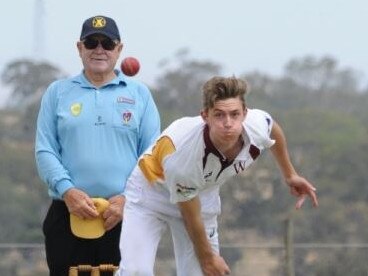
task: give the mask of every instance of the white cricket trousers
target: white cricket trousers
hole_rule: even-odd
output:
[[[161,237],[168,227],[171,232],[173,242],[177,272],[176,276],[202,276],[203,274],[193,248],[192,243],[187,233],[183,220],[179,217],[171,216],[158,212],[152,210],[151,208],[127,201],[125,205],[120,244],[121,260],[118,272],[114,275],[119,276],[150,276],[154,275],[154,266],[157,250]],[[208,223],[204,220],[205,225],[207,225],[206,230],[208,237],[214,251],[218,253],[219,249],[217,227],[217,223],[212,221],[217,219],[215,215]]]

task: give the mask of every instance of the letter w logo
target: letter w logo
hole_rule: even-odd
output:
[[[245,165],[245,161],[239,161],[241,162],[236,163],[233,165],[237,175],[238,174],[243,171],[244,171],[246,166]]]

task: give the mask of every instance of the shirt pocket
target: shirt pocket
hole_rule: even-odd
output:
[[[112,125],[114,128],[118,128],[122,130],[130,130],[136,132],[138,131],[138,121],[139,123],[138,113],[134,105],[123,103],[116,103],[114,106],[113,110],[112,121]]]

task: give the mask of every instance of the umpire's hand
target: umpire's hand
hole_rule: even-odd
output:
[[[125,202],[125,197],[121,195],[116,195],[107,200],[110,202],[109,206],[102,215],[103,218],[105,222],[104,221],[104,226],[106,230],[110,230],[114,227],[122,220],[123,216],[123,210]]]
[[[63,198],[66,205],[68,209],[69,213],[73,214],[83,219],[91,219],[95,218],[99,215],[97,210],[92,199],[84,192],[80,190],[75,188],[71,188],[64,193]]]

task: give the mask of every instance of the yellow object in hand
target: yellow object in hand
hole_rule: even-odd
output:
[[[70,224],[72,233],[76,236],[81,238],[88,239],[95,239],[100,237],[105,234],[104,221],[102,217],[103,212],[109,207],[109,203],[106,199],[102,198],[92,198],[97,211],[99,215],[93,219],[84,219],[80,218],[76,215],[70,214]]]

